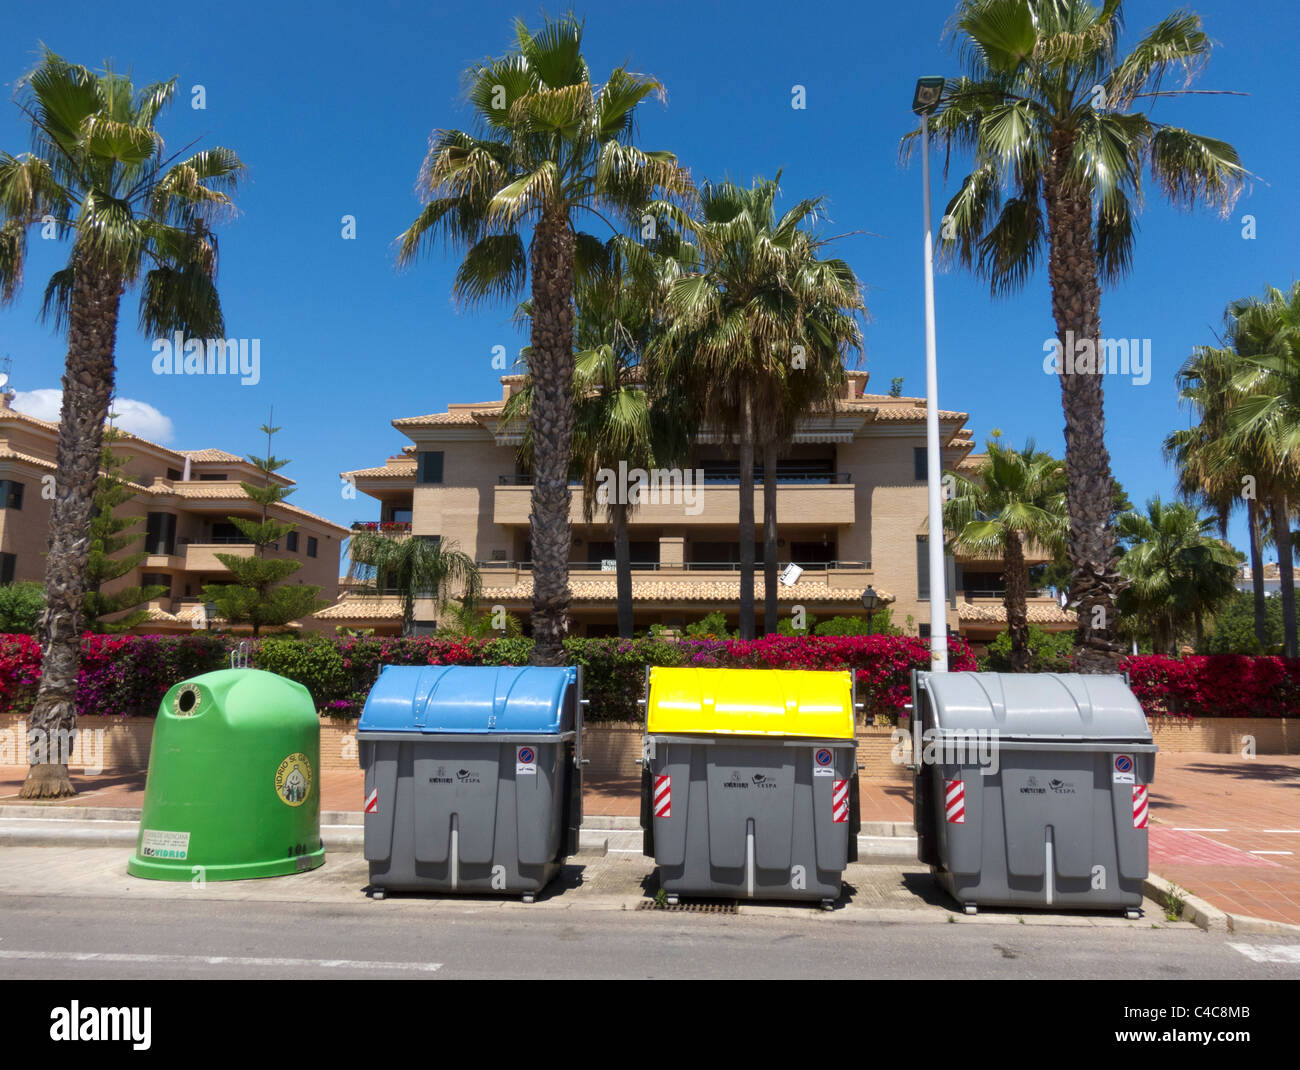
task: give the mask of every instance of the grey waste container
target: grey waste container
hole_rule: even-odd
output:
[[[357,727],[359,758],[365,772],[364,847],[374,896],[382,899],[386,890],[521,894],[527,902],[558,873],[566,857],[576,851],[582,817],[581,780],[582,699],[580,670],[574,667],[385,666],[369,695]]]
[[[843,868],[857,857],[858,807],[852,680],[849,672],[654,668],[648,673],[646,733],[643,750],[642,807],[643,851],[657,862],[660,886],[671,904],[684,895],[820,900],[828,908],[841,893]]]
[[[928,863],[941,885],[971,914],[981,905],[1049,907],[1059,909],[1121,909],[1135,917],[1142,901],[1142,883],[1148,872],[1148,785],[1153,781],[1156,750],[1143,711],[1121,675],[934,673],[919,671],[913,674],[914,817],[920,862]]]

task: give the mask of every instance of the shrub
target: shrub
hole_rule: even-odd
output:
[[[887,607],[873,612],[869,628],[866,615],[835,616],[817,625],[814,630],[814,634],[819,636],[898,635],[902,633],[892,625],[891,608]]]
[[[685,626],[684,635],[688,638],[729,638],[732,633],[728,631],[725,613],[721,611],[713,611],[706,615],[698,621]]]
[[[27,581],[0,586],[0,633],[34,635],[40,615],[44,607],[44,589],[41,583]]]
[[[1030,672],[1071,672],[1074,641],[1074,633],[1070,631],[1051,633],[1031,624],[1029,630]],[[981,663],[981,669],[996,672],[1012,672],[1010,631],[1002,631],[989,646],[987,652]]]
[[[1262,651],[1254,632],[1254,606],[1253,593],[1238,591],[1217,610],[1197,653],[1208,655],[1273,653],[1281,649],[1283,642],[1283,626],[1281,598],[1277,596],[1265,597],[1266,645]]]
[[[253,661],[255,667],[290,678],[306,687],[317,707],[323,710],[333,700],[338,700],[348,691],[351,680],[338,644],[322,636],[306,636],[301,639],[267,638],[261,641]]]

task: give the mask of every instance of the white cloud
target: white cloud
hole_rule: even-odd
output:
[[[155,407],[142,401],[121,397],[113,399],[112,410],[116,415],[114,426],[154,442],[165,444],[171,441],[174,431],[172,421]],[[61,389],[45,388],[22,392],[17,392],[11,406],[16,410],[46,421],[59,422],[61,406]]]

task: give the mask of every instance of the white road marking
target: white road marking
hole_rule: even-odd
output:
[[[610,848],[607,853],[630,853],[641,854],[643,853],[642,849],[637,848],[633,849],[624,849]]]
[[[1254,855],[1280,855],[1289,856],[1295,852],[1283,850],[1252,850],[1247,852]]]
[[[434,972],[442,968],[442,964],[434,963],[267,957],[204,956],[94,952],[75,952],[8,950],[0,950],[0,959],[73,962],[95,962],[133,964],[181,965],[190,964],[247,966],[252,967],[315,967],[333,969],[379,970],[400,970],[420,972]]]
[[[1219,833],[1231,831],[1229,828],[1191,828],[1175,827],[1172,831],[1180,831],[1198,833],[1212,832]]]
[[[1265,829],[1261,831],[1265,833],[1283,834],[1300,835],[1300,829]]]
[[[1300,945],[1257,945],[1233,943],[1227,945],[1256,962],[1300,963]]]

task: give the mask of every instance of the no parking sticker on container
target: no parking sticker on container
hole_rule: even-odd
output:
[[[1134,761],[1131,755],[1125,754],[1116,754],[1113,760],[1113,783],[1124,783],[1131,784],[1135,783]]]
[[[533,747],[524,745],[517,748],[516,775],[536,775],[536,752]]]
[[[828,748],[817,748],[814,753],[813,776],[834,776],[833,761],[833,752]]]

